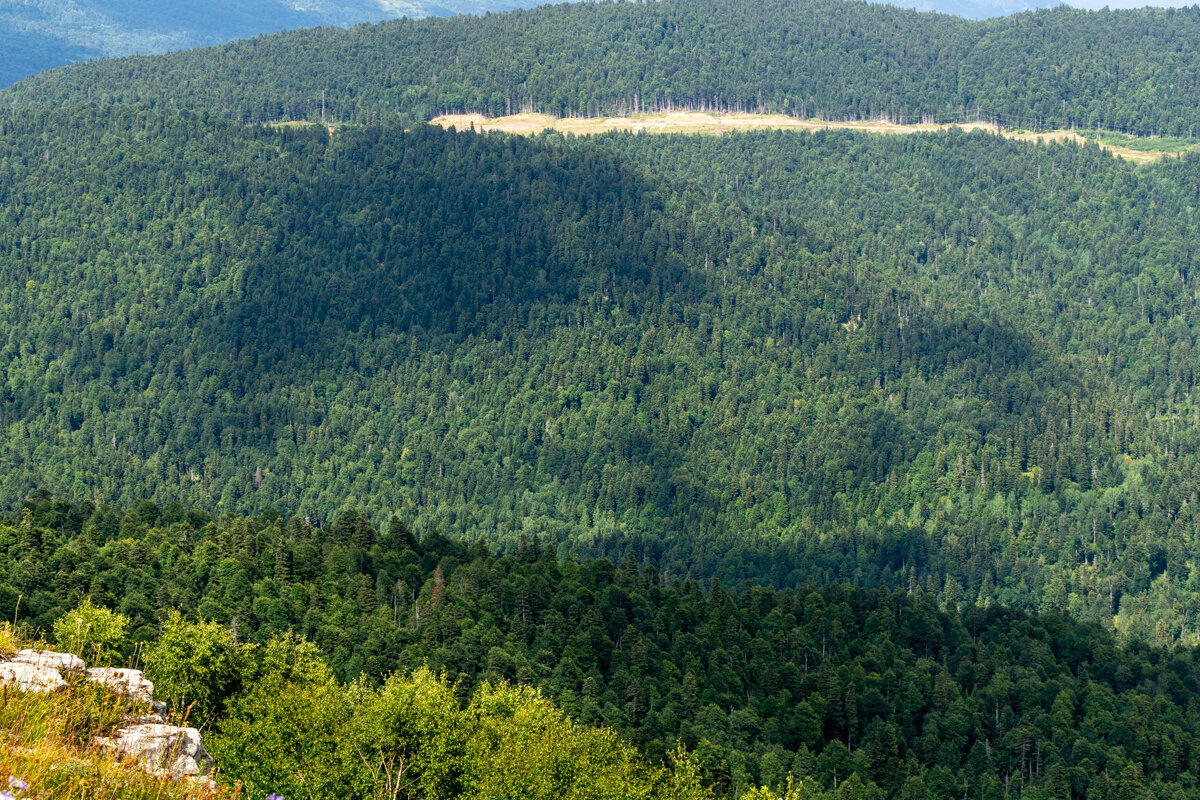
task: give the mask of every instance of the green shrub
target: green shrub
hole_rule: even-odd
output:
[[[84,597],[76,608],[65,614],[53,623],[54,638],[60,648],[79,655],[92,666],[113,666],[123,664],[130,645],[128,634],[130,620],[120,613],[92,604],[90,598]]]
[[[581,727],[533,688],[481,684],[467,709],[461,708],[456,685],[423,667],[409,674],[394,674],[377,690],[360,683],[342,687],[327,670],[310,669],[308,644],[279,639],[263,648],[255,677],[229,705],[229,716],[206,742],[224,776],[240,781],[250,797],[273,794],[315,798],[420,798],[424,800],[708,800],[712,796],[702,788],[696,762],[680,749],[672,755],[672,767],[654,764],[610,730]]]
[[[206,738],[206,745],[224,775],[237,777],[251,797],[262,797],[272,793],[288,797],[334,797],[340,794],[350,797],[361,796],[365,781],[355,774],[358,762],[343,770],[338,752],[352,711],[348,690],[336,681],[313,644],[288,636],[275,638],[257,652],[257,661],[243,691],[228,704],[228,717],[221,722],[220,731]]]
[[[155,683],[157,697],[169,703],[175,711],[189,714],[194,724],[206,722],[222,710],[240,682],[243,657],[230,630],[216,623],[207,621],[189,622],[177,611],[172,610],[163,625],[161,637],[147,650],[145,668],[147,676]]]

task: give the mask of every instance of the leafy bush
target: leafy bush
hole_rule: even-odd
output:
[[[337,683],[311,644],[288,637],[275,638],[260,650],[253,668],[254,677],[228,705],[228,718],[222,722],[220,732],[206,739],[206,745],[224,772],[238,778],[251,796],[265,796],[268,792],[288,797],[325,796],[348,778],[339,764],[338,744],[350,713],[347,689]]]
[[[158,699],[167,701],[177,712],[181,712],[200,722],[208,720],[221,711],[227,698],[233,693],[240,679],[242,658],[231,631],[216,623],[205,621],[189,622],[176,610],[172,610],[163,624],[161,636],[146,652],[146,674],[155,683]]]
[[[56,620],[53,625],[54,638],[60,648],[79,655],[90,664],[98,666],[111,666],[123,664],[130,645],[128,633],[130,621],[126,616],[112,610],[94,605],[88,597],[84,597],[76,608]]]
[[[707,797],[694,763],[681,751],[675,754],[673,767],[655,766],[610,730],[587,728],[576,723],[533,688],[504,685],[481,685],[466,710],[460,704],[456,685],[422,667],[408,675],[394,674],[377,690],[360,683],[343,686],[322,670],[280,671],[277,667],[290,646],[303,657],[305,645],[277,639],[267,645],[258,678],[229,704],[229,717],[207,743],[224,774],[239,779],[251,796],[271,793],[318,798],[419,797],[425,800],[538,798],[630,798],[696,800]]]

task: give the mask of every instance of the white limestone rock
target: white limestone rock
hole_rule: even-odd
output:
[[[20,691],[31,692],[50,692],[66,686],[66,682],[59,671],[52,667],[30,663],[13,661],[0,664],[0,685],[13,687]]]
[[[142,724],[119,729],[114,737],[97,739],[97,744],[120,754],[136,758],[152,773],[160,772],[177,779],[189,776],[205,776],[212,771],[213,761],[204,748],[201,735],[196,729],[159,724]]]
[[[35,666],[52,668],[60,672],[70,672],[83,673],[86,669],[86,664],[81,658],[73,654],[56,652],[47,650],[25,649],[12,656],[11,663],[23,663]]]
[[[99,683],[117,693],[126,695],[137,702],[154,703],[154,684],[145,678],[144,673],[138,670],[117,668],[93,668],[86,671],[87,680]]]

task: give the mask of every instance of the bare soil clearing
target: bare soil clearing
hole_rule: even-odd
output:
[[[592,118],[557,118],[546,114],[527,113],[498,118],[488,118],[478,114],[458,114],[438,116],[430,124],[459,128],[533,135],[548,129],[578,135],[588,135],[614,131],[721,135],[730,132],[767,129],[805,130],[848,129],[881,134],[906,134],[946,130],[952,128],[989,131],[1010,138],[1024,141],[1069,142],[1084,143],[1088,137],[1076,131],[1028,132],[1006,131],[991,123],[901,125],[881,120],[871,120],[840,122],[812,119],[803,120],[784,115],[750,114],[715,114],[704,112],[681,111],[626,117]],[[1153,161],[1170,154],[1103,144],[1113,155],[1141,163]]]

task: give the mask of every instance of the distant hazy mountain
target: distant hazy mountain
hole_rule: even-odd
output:
[[[1053,7],[1062,4],[1060,0],[897,0],[891,4],[906,8],[911,8],[921,11],[940,12],[973,19],[982,19]],[[1070,3],[1076,6],[1080,3]]]
[[[184,49],[293,28],[323,26],[346,26],[404,16],[421,17],[506,10],[537,5],[539,0],[204,0],[0,0],[0,87],[42,70],[92,58]]]
[[[1196,0],[1065,0],[988,0],[890,0],[889,4],[920,11],[945,13],[972,19],[982,19],[998,17],[1062,5],[1088,10],[1111,9],[1126,9],[1146,7],[1186,7],[1194,4]]]
[[[406,16],[414,18],[503,11],[542,5],[546,0],[49,0],[0,0],[0,88],[37,72],[78,61],[103,57],[157,53],[208,45],[289,29],[322,26],[346,26]],[[1060,0],[893,0],[893,5],[978,19],[1001,16],[1058,5]],[[1110,4],[1114,8],[1144,5],[1144,0],[1073,0],[1071,6],[1095,8]],[[1192,0],[1159,0],[1153,5],[1180,5]]]

